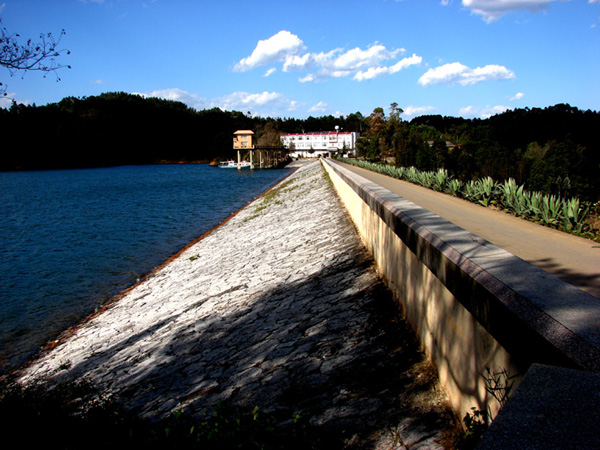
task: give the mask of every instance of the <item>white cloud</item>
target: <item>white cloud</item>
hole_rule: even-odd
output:
[[[5,96],[0,96],[0,108],[5,109],[9,109],[12,105],[15,95],[14,93],[10,93]]]
[[[385,60],[394,58],[401,50],[399,49],[391,51],[386,49],[384,45],[376,44],[365,50],[363,50],[357,47],[346,52],[341,55],[333,61],[333,66],[336,70],[349,71],[354,71],[366,67],[371,67]]]
[[[494,115],[500,114],[508,110],[512,110],[513,108],[506,106],[500,105],[496,105],[498,106],[488,107],[485,108],[481,111],[480,116],[482,118],[488,118]]]
[[[154,97],[181,102],[192,108],[199,110],[204,109],[208,107],[208,102],[203,98],[199,97],[195,94],[176,88],[172,88],[170,89],[156,90],[149,93],[136,93],[144,97]]]
[[[13,92],[10,93],[6,93],[6,95],[0,95],[0,108],[5,109],[9,109],[12,105],[14,100],[17,104],[22,105],[31,105],[35,103],[29,99],[23,100],[17,99],[17,94]]]
[[[315,81],[315,77],[314,74],[308,74],[304,77],[298,78],[299,82],[303,83]]]
[[[404,116],[409,117],[413,117],[419,115],[423,115],[429,113],[430,113],[436,110],[436,108],[432,106],[407,106],[402,114]]]
[[[361,71],[357,72],[353,78],[354,80],[361,81],[375,78],[385,74],[389,73],[389,67],[371,67],[365,71]]]
[[[250,93],[241,91],[234,92],[225,96],[211,99],[202,98],[195,94],[176,88],[171,89],[157,90],[147,93],[133,93],[145,97],[154,97],[177,101],[181,102],[192,108],[199,110],[216,107],[226,111],[236,110],[245,112],[250,110],[256,115],[273,115],[275,116],[282,115],[286,112],[295,110],[299,107],[297,101],[289,100],[285,98],[283,94],[275,92]]]
[[[513,96],[510,100],[512,101],[519,100],[524,97],[525,94],[521,92],[519,92]]]
[[[314,60],[319,69],[308,78],[306,77],[300,81],[313,81],[318,79],[344,77],[354,74],[353,79],[359,81],[375,78],[383,75],[395,73],[402,69],[411,65],[420,63],[421,58],[414,55],[410,58],[406,58],[391,66],[382,65],[383,62],[395,59],[399,53],[404,52],[404,49],[389,50],[384,46],[380,44],[376,44],[364,50],[357,47],[353,49],[343,52],[339,48],[328,53],[321,53]]]
[[[252,69],[256,67],[278,61],[284,61],[289,57],[299,53],[304,47],[303,42],[295,35],[286,30],[282,30],[268,39],[259,41],[256,47],[250,56],[241,60],[235,65],[234,70],[244,72]]]
[[[507,14],[524,10],[532,13],[536,13],[548,8],[550,3],[556,1],[569,1],[567,0],[462,0],[462,4],[473,12],[482,16],[484,20],[489,23],[499,20],[503,16]],[[600,0],[589,0],[590,3],[594,1],[600,1]]]
[[[454,62],[430,69],[423,75],[419,78],[418,82],[423,86],[442,83],[449,84],[472,85],[484,81],[508,79],[516,78],[514,72],[503,66],[497,65],[487,65],[483,67],[478,67],[474,69],[457,62]]]
[[[265,72],[264,77],[268,77],[278,70],[275,68],[271,68],[269,69],[268,69],[266,73]]]
[[[301,56],[295,55],[289,55],[287,56],[283,66],[283,71],[285,72],[306,70],[307,69],[314,65],[317,59],[318,55],[312,55],[311,53],[307,53]]]
[[[413,54],[411,57],[405,58],[393,65],[388,67],[385,66],[371,67],[365,71],[361,71],[357,72],[353,78],[354,80],[361,81],[374,78],[385,75],[393,74],[413,65],[419,65],[422,61],[422,57]]]
[[[402,59],[402,60],[390,67],[390,73],[395,73],[403,69],[411,66],[412,65],[417,65],[421,63],[422,61],[422,57],[418,56],[417,55],[413,53],[414,54],[410,57]]]
[[[224,110],[243,110],[243,111],[275,106],[279,107],[283,107],[284,98],[281,93],[273,92],[251,93],[239,91],[212,101],[214,105]]]
[[[337,48],[324,52],[307,52],[303,53],[304,45],[301,39],[287,31],[283,30],[265,41],[260,40],[251,56],[242,59],[233,70],[240,71],[246,71],[261,65],[277,62],[281,62],[283,72],[308,72],[298,79],[303,83],[317,81],[323,79],[353,76],[355,80],[360,81],[374,78],[387,74],[392,74],[411,66],[421,63],[422,58],[415,54],[411,57],[405,58],[389,66],[386,62],[396,60],[399,54],[404,53],[405,49],[388,49],[384,45],[376,43],[364,49],[357,47],[347,50]]]
[[[95,79],[97,80],[92,80],[91,83],[94,84],[102,85],[103,84],[103,80],[101,79]]]
[[[470,116],[474,116],[476,113],[475,108],[471,105],[459,109],[459,113],[461,116],[465,116],[469,117]]]
[[[315,105],[310,108],[309,108],[308,112],[313,113],[311,112],[316,112],[321,113],[325,112],[328,106],[327,104],[321,101]]]
[[[484,108],[477,108],[473,106],[468,106],[460,109],[459,114],[464,117],[473,117],[477,116],[484,119],[488,118],[494,115],[500,114],[508,110],[512,110],[513,108],[506,106],[500,105],[495,106],[487,106]]]

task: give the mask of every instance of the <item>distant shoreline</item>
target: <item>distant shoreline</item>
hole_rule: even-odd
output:
[[[0,172],[12,172],[35,171],[64,170],[100,169],[105,168],[111,168],[127,166],[141,166],[164,165],[175,165],[198,164],[210,164],[211,160],[193,160],[189,161],[183,160],[161,160],[161,161],[150,163],[146,163],[138,162],[140,163],[123,164],[107,165],[85,166],[63,167],[20,167],[0,169]]]

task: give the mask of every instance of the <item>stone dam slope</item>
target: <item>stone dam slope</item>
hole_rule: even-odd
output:
[[[317,448],[396,448],[429,449],[448,448],[457,423],[431,364],[421,352],[412,331],[408,328],[334,191],[320,162],[304,163],[292,175],[121,296],[105,310],[72,330],[53,348],[27,366],[22,379],[26,382],[38,377],[61,380],[85,377],[143,417],[159,419],[182,409],[195,416],[210,411],[218,405],[261,409],[292,418],[298,412],[309,419],[309,433]]]

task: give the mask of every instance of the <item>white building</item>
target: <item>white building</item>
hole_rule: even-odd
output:
[[[290,151],[289,155],[293,158],[301,157],[305,158],[325,156],[330,156],[334,153],[346,154],[354,152],[356,145],[356,141],[360,135],[358,132],[343,132],[337,131],[323,132],[297,133],[282,135],[280,138],[282,145]]]

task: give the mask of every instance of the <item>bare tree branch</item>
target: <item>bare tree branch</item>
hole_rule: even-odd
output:
[[[2,22],[0,18],[0,65],[8,70],[12,78],[17,72],[22,72],[23,76],[28,71],[39,71],[44,72],[44,78],[49,73],[53,73],[56,77],[57,81],[60,81],[57,71],[63,68],[70,68],[69,65],[60,64],[56,58],[64,53],[71,54],[68,49],[57,49],[63,37],[67,33],[62,29],[57,39],[52,33],[44,33],[40,34],[38,43],[29,38],[24,45],[19,42],[20,35],[16,33],[9,33],[5,27],[1,26]],[[6,95],[6,86],[0,81],[0,95]]]

